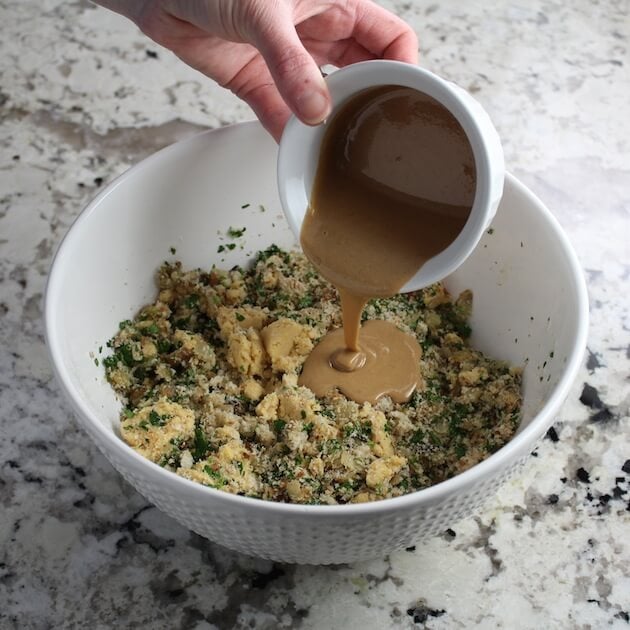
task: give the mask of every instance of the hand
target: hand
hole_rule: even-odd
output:
[[[411,63],[417,63],[417,37],[406,23],[369,0],[98,0],[99,3],[132,19],[147,36],[172,51],[186,63],[230,90],[249,104],[269,132],[278,140],[291,111],[307,124],[319,124],[330,113],[330,97],[318,66],[327,64],[341,67],[355,62],[378,58],[393,59]]]

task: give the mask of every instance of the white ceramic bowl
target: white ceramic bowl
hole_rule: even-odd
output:
[[[334,108],[327,122],[317,126],[308,126],[294,116],[289,119],[281,139],[278,163],[278,185],[280,200],[289,224],[298,241],[301,227],[308,206],[319,158],[320,148],[328,123],[343,104],[351,97],[368,88],[385,85],[396,85],[415,89],[435,99],[454,115],[462,127],[470,143],[475,161],[477,186],[469,218],[457,238],[444,250],[424,263],[415,275],[402,287],[402,292],[419,289],[441,280],[458,268],[473,251],[495,214],[503,192],[505,169],[503,152],[499,136],[488,115],[477,100],[460,87],[420,67],[396,61],[374,60],[350,65],[332,73],[326,79]]]
[[[174,246],[185,266],[200,266],[246,264],[254,251],[274,243],[289,248],[295,241],[280,212],[275,183],[276,146],[256,122],[205,133],[165,149],[137,165],[105,189],[79,216],[61,245],[53,263],[46,294],[46,336],[58,380],[79,421],[114,467],[152,503],[192,530],[227,547],[249,554],[281,561],[304,563],[341,563],[383,555],[440,532],[477,509],[518,466],[550,426],[577,372],[585,346],[588,314],[585,286],[576,257],[559,225],[542,203],[513,177],[508,177],[501,207],[488,233],[462,267],[446,281],[454,293],[468,287],[474,291],[473,344],[492,355],[524,366],[524,423],[511,442],[485,461],[455,478],[407,496],[372,503],[341,506],[306,506],[274,503],[236,496],[199,485],[172,474],[136,454],[118,435],[120,404],[92,358],[117,329],[118,321],[132,317],[140,306],[155,298],[154,272]],[[247,226],[244,248],[217,255],[220,236],[230,227]]]

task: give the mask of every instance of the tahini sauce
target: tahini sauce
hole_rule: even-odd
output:
[[[301,230],[301,245],[306,255],[323,276],[337,287],[341,297],[343,329],[330,332],[318,344],[305,363],[299,382],[321,397],[336,387],[354,401],[375,403],[382,395],[390,395],[395,402],[406,402],[420,382],[421,350],[414,337],[403,332],[390,322],[371,321],[360,327],[361,313],[367,301],[373,297],[387,297],[396,294],[427,260],[441,252],[455,240],[466,222],[473,204],[476,186],[476,173],[472,148],[460,124],[446,108],[429,96],[411,88],[399,86],[381,86],[363,91],[344,104],[332,120],[324,136],[310,202]]]

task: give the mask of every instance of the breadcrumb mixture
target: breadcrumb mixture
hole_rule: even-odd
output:
[[[424,384],[406,404],[395,404],[388,398],[360,405],[337,393],[319,399],[307,388],[298,386],[299,371],[313,346],[330,328],[342,326],[337,291],[321,278],[301,253],[283,251],[274,246],[259,253],[251,269],[183,270],[180,263],[163,263],[157,275],[158,294],[155,303],[142,308],[134,320],[121,322],[119,331],[108,344],[114,353],[104,360],[107,380],[125,401],[120,423],[121,437],[143,456],[181,476],[232,493],[276,501],[312,504],[356,503],[398,496],[438,483],[469,468],[502,447],[513,436],[520,422],[521,370],[489,358],[468,346],[472,293],[466,290],[454,301],[440,283],[421,291],[371,301],[364,311],[364,319],[388,319],[415,336],[423,349],[421,368]]]

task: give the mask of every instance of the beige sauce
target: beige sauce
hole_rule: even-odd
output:
[[[421,356],[421,350],[415,338],[399,329],[389,322],[378,320],[369,320],[361,327],[361,354],[364,358],[364,365],[355,371],[340,371],[329,367],[331,355],[338,351],[356,354],[345,350],[342,329],[335,330],[327,334],[313,350],[307,360],[301,376],[302,381],[319,397],[330,393],[331,389],[337,388],[349,398],[359,402],[370,402],[374,404],[382,395],[389,395],[394,402],[406,402],[419,383],[419,364]]]
[[[427,260],[444,250],[459,234],[467,220],[474,200],[476,178],[473,152],[463,130],[452,114],[431,97],[410,88],[395,86],[385,86],[364,91],[346,103],[330,123],[323,141],[309,208],[302,225],[301,242],[305,254],[324,276],[338,288],[342,302],[344,334],[334,330],[320,342],[306,362],[300,382],[321,395],[337,387],[356,402],[375,401],[383,394],[401,402],[409,397],[420,380],[419,367],[420,350],[415,339],[386,322],[368,322],[359,333],[361,312],[368,299],[395,295]]]

